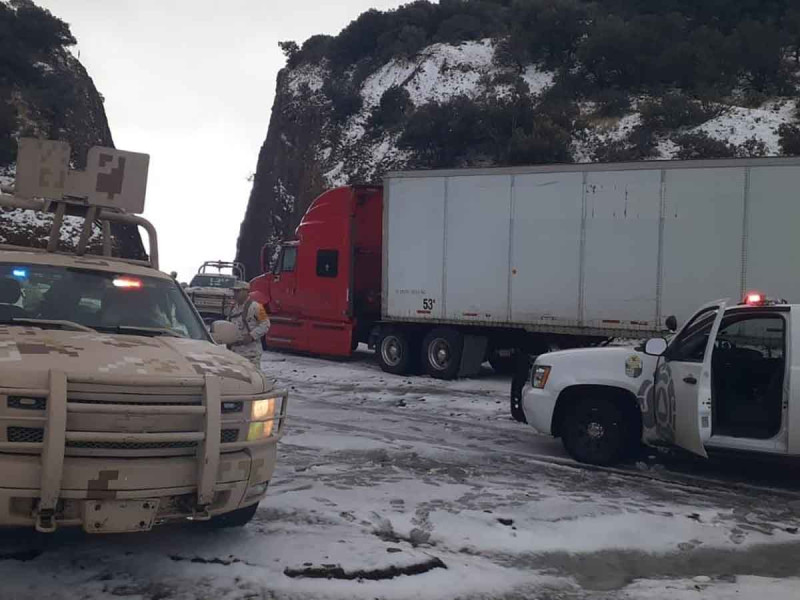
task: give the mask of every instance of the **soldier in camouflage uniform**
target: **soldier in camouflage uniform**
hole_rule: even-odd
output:
[[[270,322],[265,309],[261,304],[249,297],[250,288],[248,282],[238,281],[234,287],[234,303],[231,309],[229,320],[238,327],[240,339],[230,346],[231,350],[251,361],[260,370],[262,352],[261,339],[267,332],[270,326]]]

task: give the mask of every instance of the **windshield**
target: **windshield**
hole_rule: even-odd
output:
[[[229,277],[210,275],[196,275],[192,280],[189,287],[203,287],[226,288],[232,288],[236,280],[234,277]]]
[[[140,277],[82,269],[29,264],[0,263],[0,322],[10,323],[14,320],[66,321],[103,332],[135,334],[169,334],[201,340],[208,340],[204,328],[175,281],[148,277]],[[142,332],[135,328],[146,328]]]

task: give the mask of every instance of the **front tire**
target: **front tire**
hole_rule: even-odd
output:
[[[451,380],[456,378],[460,369],[464,342],[462,334],[456,330],[448,328],[438,328],[431,331],[425,338],[422,345],[422,359],[426,372],[432,377],[444,380]]]
[[[561,428],[562,442],[569,455],[579,462],[604,466],[612,465],[620,462],[629,450],[630,426],[623,412],[616,403],[606,397],[593,395],[587,395],[579,398],[566,409]]]
[[[532,363],[532,356],[522,353],[515,354],[515,363],[514,374],[512,381],[510,399],[510,412],[513,419],[522,423],[528,423],[522,406],[522,395],[524,387],[529,380]]]
[[[402,375],[406,374],[411,370],[412,362],[412,352],[410,336],[407,332],[400,329],[392,328],[386,330],[380,339],[376,353],[380,367],[385,372],[397,375]]]
[[[214,529],[219,529],[243,527],[251,521],[255,514],[258,508],[258,503],[242,508],[220,515],[214,516],[207,522],[210,527]]]

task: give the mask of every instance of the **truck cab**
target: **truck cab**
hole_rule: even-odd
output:
[[[87,171],[70,171],[68,144],[23,138],[20,142],[14,194],[0,194],[2,218],[35,218],[51,225],[48,246],[0,244],[0,527],[33,527],[46,534],[60,527],[79,526],[91,534],[143,531],[165,522],[206,521],[219,526],[243,525],[253,516],[272,479],[289,396],[246,360],[223,347],[237,339],[236,327],[224,321],[213,323],[210,334],[179,284],[158,268],[158,242],[154,226],[137,215],[143,210],[148,155],[96,147],[90,150]],[[120,256],[111,235],[111,224],[134,226],[147,231],[149,256],[143,259]],[[83,221],[77,241],[63,225],[65,216]]]
[[[715,301],[700,308],[669,341],[656,337],[637,347],[613,347],[563,351],[538,356],[531,370],[531,379],[522,392],[522,407],[526,421],[538,431],[560,437],[568,453],[581,462],[611,465],[629,456],[641,442],[655,446],[677,446],[706,458],[708,450],[732,450],[775,455],[800,456],[800,386],[793,376],[800,366],[800,306],[765,298],[760,292],[748,293],[740,304],[732,305],[726,300]]]
[[[251,281],[251,297],[265,306],[270,316],[271,326],[266,336],[266,346],[331,356],[348,357],[360,342],[366,342],[373,324],[380,318],[382,188],[372,186],[354,186],[334,189],[324,193],[314,200],[296,229],[295,238],[281,243],[271,270],[267,247],[263,248],[261,258],[263,274]]]

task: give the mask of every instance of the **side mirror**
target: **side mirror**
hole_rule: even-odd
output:
[[[645,346],[645,354],[653,356],[661,356],[666,351],[667,347],[667,343],[665,339],[661,338],[653,338],[648,340]]]
[[[678,323],[676,317],[672,315],[666,318],[665,324],[668,330],[674,333],[678,327]]]
[[[239,335],[238,328],[233,324],[227,321],[218,320],[212,323],[210,332],[213,339],[218,345],[228,345],[238,341]]]

